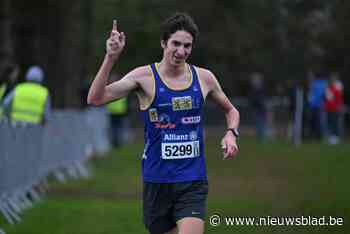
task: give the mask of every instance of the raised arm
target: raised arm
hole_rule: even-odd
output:
[[[238,111],[232,104],[223,91],[219,83],[215,77],[210,71],[202,69],[201,73],[205,83],[207,95],[210,98],[222,109],[225,115],[227,124],[227,129],[238,129],[240,116]],[[226,131],[226,132],[221,142],[224,152],[224,159],[234,157],[238,152],[238,148],[236,140],[236,136],[234,135],[232,131]]]
[[[87,99],[87,104],[98,105],[102,105],[113,100],[120,98],[127,95],[131,91],[137,88],[137,84],[135,80],[127,77],[132,77],[132,72],[120,80],[109,85],[107,85],[109,76],[112,68],[115,63],[118,59],[125,45],[125,36],[123,32],[119,32],[117,28],[117,24],[114,19],[111,33],[109,37],[106,42],[106,54],[102,64],[90,87]]]

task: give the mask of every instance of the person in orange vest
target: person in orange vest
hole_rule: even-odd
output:
[[[44,74],[42,69],[38,66],[33,66],[28,69],[26,76],[26,82],[20,83],[5,97],[4,102],[4,110],[9,119],[14,123],[30,124],[35,125],[40,124],[44,124],[47,120],[51,110],[51,104],[49,92],[47,88],[42,85],[44,78]]]

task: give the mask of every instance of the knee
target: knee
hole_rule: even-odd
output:
[[[178,234],[178,228],[176,227],[174,228],[169,231],[163,234]]]

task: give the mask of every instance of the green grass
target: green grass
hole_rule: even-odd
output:
[[[215,213],[225,216],[283,217],[296,216],[331,216],[344,218],[344,225],[323,227],[309,226],[291,226],[287,227],[277,226],[262,227],[240,226],[226,226],[212,227],[206,221],[206,233],[213,233],[350,233],[350,188],[348,184],[350,159],[350,144],[345,144],[334,146],[312,143],[296,148],[282,141],[259,143],[250,138],[244,138],[240,140],[240,154],[233,161],[222,160],[219,144],[219,138],[211,138],[207,140],[206,150],[209,179],[208,217]],[[143,144],[134,144],[112,151],[104,157],[91,161],[94,177],[88,180],[71,181],[65,184],[51,183],[52,192],[43,201],[24,213],[22,222],[13,226],[6,224],[4,219],[0,216],[0,225],[9,234],[85,234],[146,233],[142,223],[142,207],[141,200],[142,182],[140,174],[140,163]]]

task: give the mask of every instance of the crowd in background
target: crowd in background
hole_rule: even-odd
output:
[[[287,91],[289,100],[290,120],[291,118],[290,137],[295,133],[295,117],[298,110],[297,105],[301,107],[300,111],[301,119],[301,136],[306,139],[322,140],[329,144],[334,145],[340,143],[341,139],[344,135],[344,116],[345,112],[344,95],[344,89],[343,84],[337,72],[317,72],[309,71],[305,79],[306,83],[302,80],[296,81],[287,81]],[[268,102],[269,97],[264,86],[264,77],[263,73],[255,72],[250,75],[251,90],[249,97],[251,106],[254,110],[255,116],[255,123],[256,135],[259,140],[268,139],[271,135],[272,112],[269,107]],[[302,102],[298,104],[297,97],[301,93]]]

